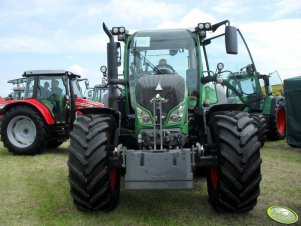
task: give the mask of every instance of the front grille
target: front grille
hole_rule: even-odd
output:
[[[185,87],[185,80],[181,76],[174,74],[160,74],[158,75],[146,75],[141,77],[137,80],[135,92],[136,98],[137,103],[141,106],[147,109],[151,112],[153,112],[153,104],[149,101],[153,98],[158,94],[163,98],[168,99],[167,103],[162,104],[162,112],[165,116],[173,107],[184,101]],[[156,90],[157,87],[160,90]]]

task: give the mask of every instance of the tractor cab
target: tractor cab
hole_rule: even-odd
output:
[[[197,83],[191,83],[190,80],[196,80],[197,74],[196,48],[194,39],[190,31],[183,29],[177,29],[173,30],[147,31],[136,32],[132,37],[128,47],[129,61],[129,76],[128,74],[129,84],[130,104],[135,110],[137,122],[141,125],[137,132],[146,137],[149,135],[147,131],[153,128],[154,123],[158,124],[159,121],[155,122],[154,117],[161,118],[163,119],[161,123],[162,129],[169,129],[173,128],[168,139],[173,141],[175,136],[181,136],[187,134],[187,113],[184,112],[187,108],[187,102],[186,91],[191,96],[193,95],[198,96],[197,91]],[[160,109],[154,109],[157,104],[161,105]],[[170,145],[177,145],[173,142],[169,142]],[[144,145],[151,145],[148,141]]]
[[[70,104],[69,101],[71,96],[78,98],[83,98],[80,88],[78,84],[77,79],[81,76],[70,73],[66,73],[65,71],[26,71],[23,76],[27,79],[25,90],[24,98],[33,98],[38,100],[49,109],[53,117],[55,122],[64,122],[68,121],[66,117],[70,117],[69,112],[67,116],[66,105]]]

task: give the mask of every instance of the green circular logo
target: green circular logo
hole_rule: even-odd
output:
[[[267,212],[268,216],[275,221],[284,224],[292,224],[297,222],[298,220],[298,215],[292,210],[286,207],[282,206],[273,206],[269,208],[268,207]]]

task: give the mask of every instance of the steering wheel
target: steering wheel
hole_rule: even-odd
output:
[[[159,65],[154,68],[154,72],[157,74],[174,74],[175,70],[172,67],[172,66],[165,64],[167,65]]]

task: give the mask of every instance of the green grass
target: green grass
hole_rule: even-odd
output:
[[[238,225],[280,225],[267,218],[266,209],[273,205],[284,205],[293,209],[301,216],[301,149],[289,148],[283,140],[278,142],[267,142],[261,151],[263,162],[262,169],[263,179],[261,183],[261,193],[256,207],[248,213],[233,214],[216,212],[210,205],[208,201],[206,182],[204,178],[196,180],[194,190],[184,191],[127,191],[122,188],[119,206],[113,212],[107,213],[101,212],[87,213],[79,212],[73,205],[67,180],[68,171],[66,162],[68,158],[67,145],[66,143],[57,149],[45,152],[36,156],[15,156],[10,153],[0,144],[0,225],[123,225],[127,226],[136,225]]]

